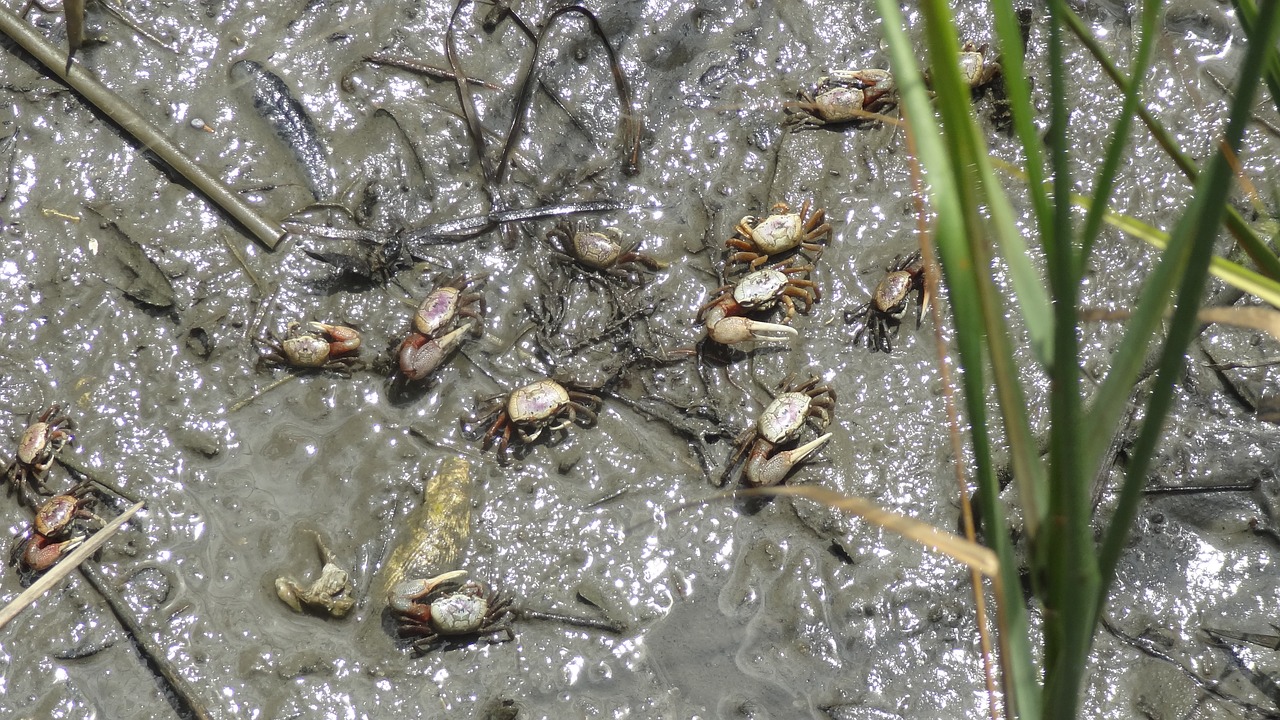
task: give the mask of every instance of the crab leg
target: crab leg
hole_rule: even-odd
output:
[[[781,482],[794,466],[800,463],[809,455],[824,445],[832,437],[832,433],[827,433],[812,441],[796,448],[776,454],[766,460],[764,454],[753,454],[746,464],[745,473],[749,485],[757,487],[775,485]]]

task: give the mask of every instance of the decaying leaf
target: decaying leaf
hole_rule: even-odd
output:
[[[97,269],[108,283],[118,288],[128,297],[147,306],[164,309],[172,307],[175,301],[175,294],[169,278],[147,255],[139,244],[119,229],[117,225],[90,208],[91,213],[100,220],[97,226],[90,224],[87,229],[96,235],[100,249],[94,257]]]

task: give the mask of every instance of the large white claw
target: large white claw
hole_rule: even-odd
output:
[[[463,570],[455,570],[427,579],[411,579],[400,582],[389,592],[387,600],[389,605],[393,611],[405,612],[409,611],[413,604],[444,583],[466,576],[467,572]]]
[[[754,340],[760,342],[787,342],[799,333],[793,328],[787,325],[756,321],[738,316],[731,316],[708,325],[708,335],[713,341],[727,345],[736,344]]]
[[[763,456],[753,456],[748,462],[745,469],[747,483],[753,487],[774,485],[780,483],[795,465],[820,448],[832,437],[832,433],[827,433],[810,442],[790,450],[775,454],[766,460]]]

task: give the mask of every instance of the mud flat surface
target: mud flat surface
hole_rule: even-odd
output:
[[[844,313],[864,303],[888,264],[916,244],[905,137],[890,124],[784,133],[782,103],[831,69],[888,65],[872,3],[619,3],[598,9],[644,119],[640,173],[625,176],[615,126],[619,109],[604,52],[580,19],[564,18],[549,36],[518,156],[492,199],[464,126],[455,84],[361,61],[384,49],[443,68],[451,4],[212,1],[131,4],[128,11],[169,49],[93,8],[82,63],[269,217],[279,220],[321,199],[347,206],[362,227],[382,233],[509,208],[610,199],[625,209],[579,218],[616,227],[669,266],[641,290],[584,281],[550,257],[545,219],[422,252],[432,260],[389,285],[347,290],[326,283],[333,270],[303,253],[338,241],[295,237],[268,253],[7,42],[0,65],[0,437],[13,448],[31,413],[58,401],[77,424],[68,457],[148,501],[144,515],[101,553],[100,567],[212,717],[971,718],[985,715],[986,699],[967,572],[903,540],[803,501],[671,507],[711,496],[734,443],[784,378],[816,373],[838,396],[828,445],[788,480],[860,495],[942,527],[956,527],[956,489],[932,321],[905,324],[891,355],[856,347]],[[1237,718],[1280,712],[1266,679],[1280,664],[1268,649],[1214,647],[1201,626],[1267,633],[1278,601],[1275,478],[1274,370],[1214,371],[1209,362],[1253,362],[1280,353],[1270,338],[1216,329],[1197,342],[1153,487],[1243,483],[1241,492],[1149,495],[1108,614],[1116,633],[1100,631],[1085,713],[1092,718]],[[311,531],[319,531],[362,592],[444,457],[467,456],[480,485],[463,566],[525,607],[623,622],[621,634],[519,619],[511,643],[464,645],[416,657],[379,628],[380,599],[370,597],[343,621],[295,613],[274,596],[277,576],[315,577],[320,572]],[[0,716],[170,718],[185,713],[93,590],[75,576],[0,632]],[[814,275],[824,293],[788,348],[759,351],[725,365],[639,362],[698,341],[693,316],[717,286],[723,243],[741,216],[811,199],[826,210],[835,234]],[[1223,120],[1226,97],[1212,79],[1229,80],[1243,36],[1226,5],[1193,0],[1170,4],[1146,90],[1152,108],[1196,159],[1209,156]],[[535,443],[504,467],[463,435],[458,420],[483,399],[553,373],[608,387],[595,427],[573,427],[558,444]],[[388,347],[403,336],[413,304],[439,272],[488,273],[486,334],[449,361],[426,391],[388,394]],[[457,53],[468,74],[501,87],[472,91],[481,126],[505,137],[529,55],[529,42],[509,21],[485,33],[482,6],[462,9]],[[256,368],[255,336],[310,317],[359,327],[370,371],[303,376],[268,390],[284,372]],[[1146,134],[1138,132],[1116,195],[1116,208],[1162,227],[1187,200],[1185,182]],[[326,166],[304,166],[254,109],[251,90],[230,69],[248,59],[280,76],[313,120]],[[1094,64],[1073,45],[1068,62],[1080,81],[1072,121],[1079,178],[1097,170],[1100,138],[1121,104]],[[1085,302],[1127,308],[1154,258],[1139,242],[1111,233],[1100,240]],[[1125,3],[1088,5],[1086,19],[1122,66],[1134,41]],[[1280,143],[1258,125],[1247,136],[1244,169],[1263,189],[1275,187]],[[1101,375],[1120,331],[1105,325],[1088,329],[1088,369]],[[1020,161],[986,97],[976,103],[995,156]],[[985,3],[956,4],[968,41],[993,37]],[[156,298],[136,285],[137,247],[172,288]],[[1034,17],[1027,66],[1045,88],[1045,27]],[[16,501],[0,504],[0,524],[17,536],[30,520]],[[35,11],[30,18],[53,41],[65,38],[62,16]],[[12,570],[0,582],[4,602],[22,589]],[[533,24],[547,7],[525,2],[518,11]],[[349,219],[312,211],[310,222]]]

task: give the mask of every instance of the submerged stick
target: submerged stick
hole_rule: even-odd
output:
[[[223,183],[200,166],[158,128],[132,108],[131,104],[121,98],[78,65],[68,67],[60,50],[51,44],[7,7],[0,6],[0,30],[66,83],[69,87],[116,123],[126,132],[197,188],[211,201],[241,224],[260,242],[269,249],[274,249],[284,234],[278,225],[267,220]]]
[[[23,610],[60,582],[90,556],[95,552],[144,506],[144,502],[137,502],[105,526],[64,558],[0,611],[0,628],[2,628]]]

